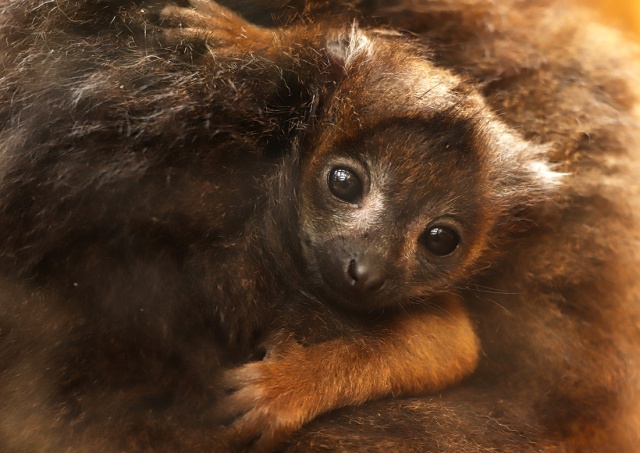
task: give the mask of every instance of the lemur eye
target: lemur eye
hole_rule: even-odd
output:
[[[328,177],[328,186],[332,194],[342,200],[354,204],[358,203],[362,199],[363,187],[360,178],[351,170],[344,168],[337,167],[330,171]]]
[[[438,256],[445,256],[454,252],[459,244],[460,239],[457,233],[451,229],[446,227],[434,226],[423,233],[421,240],[430,252]]]

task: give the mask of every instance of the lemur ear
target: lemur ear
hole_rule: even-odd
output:
[[[495,200],[507,209],[517,208],[528,205],[535,205],[549,198],[561,188],[567,175],[557,170],[548,159],[549,148],[526,140],[501,122],[495,120],[487,123],[483,128],[483,134],[489,143],[490,173],[487,178],[493,183]]]

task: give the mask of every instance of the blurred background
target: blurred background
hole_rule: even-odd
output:
[[[602,12],[604,21],[629,31],[635,33],[636,38],[640,38],[640,0],[578,0],[581,2],[595,6]]]

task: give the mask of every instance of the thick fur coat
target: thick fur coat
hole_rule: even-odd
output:
[[[447,351],[446,361],[417,357],[415,363],[444,364],[440,375],[454,377],[432,388],[377,391],[334,407],[389,395],[431,394],[373,401],[321,415],[289,438],[268,439],[261,447],[305,451],[636,451],[640,427],[638,360],[640,344],[639,181],[638,52],[613,31],[597,26],[585,12],[549,2],[430,1],[335,4],[328,2],[220,2],[260,27],[213,9],[213,22],[192,17],[161,2],[4,0],[1,4],[0,170],[0,444],[7,451],[223,451],[236,446],[234,436],[251,439],[268,421],[219,427],[263,404],[250,390],[272,388],[255,386],[254,369],[236,366],[297,362],[284,368],[267,368],[277,382],[312,387],[330,369],[344,338],[369,346],[336,363],[354,363],[372,350],[380,359],[370,372],[406,368],[407,358],[376,347],[409,323],[387,324],[399,305],[366,313],[325,288],[324,262],[333,259],[314,252],[316,243],[331,244],[334,211],[321,211],[313,176],[339,145],[359,145],[379,157],[364,161],[374,182],[377,162],[399,161],[387,173],[413,177],[381,188],[381,192],[407,195],[383,211],[418,223],[372,223],[361,231],[363,237],[375,231],[390,251],[401,237],[420,238],[426,224],[420,212],[427,196],[447,200],[469,215],[469,250],[457,261],[433,270],[428,280],[409,264],[390,274],[404,295],[453,294],[458,302],[441,319],[461,319],[461,330],[434,330],[433,351]],[[408,336],[422,335],[443,305],[427,303],[429,318]],[[435,151],[451,147],[469,151],[445,158]],[[408,263],[414,249],[403,249],[392,262]],[[339,224],[360,227],[365,220],[342,216]],[[455,374],[444,365],[469,357]],[[317,364],[311,378],[305,379],[303,364]],[[430,116],[416,99],[429,101]],[[399,127],[382,120],[404,118]],[[430,149],[427,163],[417,149]]]

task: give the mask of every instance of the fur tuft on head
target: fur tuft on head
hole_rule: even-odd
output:
[[[357,59],[361,57],[367,57],[372,54],[373,46],[372,40],[361,31],[356,23],[353,23],[350,28],[338,30],[333,32],[328,36],[326,45],[329,55],[346,69]]]

